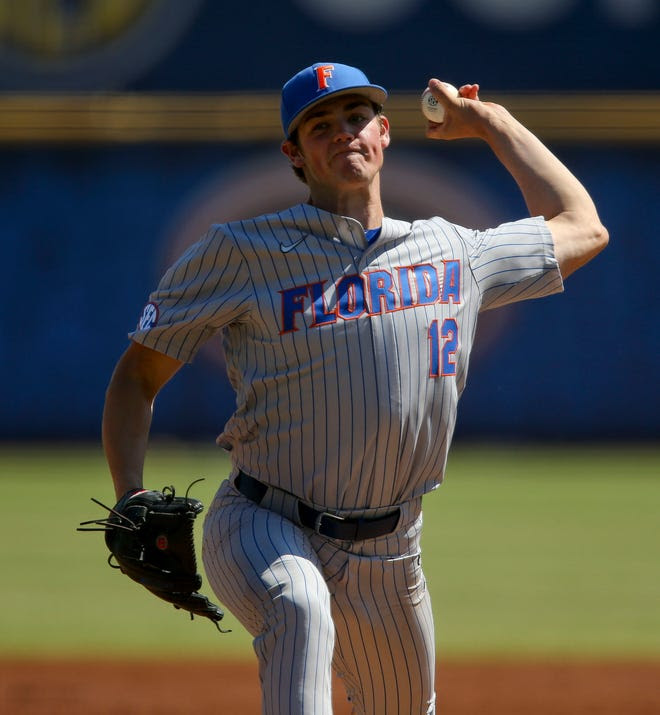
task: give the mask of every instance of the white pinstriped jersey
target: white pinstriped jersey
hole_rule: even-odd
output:
[[[529,218],[484,231],[469,230],[436,217],[411,223],[385,218],[379,238],[368,246],[361,223],[302,204],[278,213],[215,226],[167,271],[130,338],[182,361],[191,361],[203,342],[222,329],[229,378],[237,394],[236,410],[217,441],[230,451],[234,467],[318,506],[341,510],[375,508],[404,502],[436,487],[442,480],[459,398],[465,383],[479,311],[563,290],[549,230],[542,218]]]

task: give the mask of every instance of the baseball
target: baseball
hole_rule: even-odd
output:
[[[428,87],[427,87],[422,94],[421,99],[421,107],[423,115],[429,120],[438,123],[443,123],[445,111],[444,108],[433,95]],[[442,82],[448,90],[458,96],[458,90],[452,85],[446,82]]]

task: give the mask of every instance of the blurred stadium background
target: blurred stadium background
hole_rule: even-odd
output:
[[[612,237],[607,252],[567,282],[566,295],[485,315],[460,414],[457,439],[656,440],[660,433],[658,296],[660,201],[660,4],[654,0],[403,0],[255,0],[249,3],[206,0],[5,0],[0,3],[0,207],[6,271],[0,286],[3,308],[0,318],[0,436],[2,440],[98,440],[104,386],[148,295],[166,265],[211,223],[289,204],[305,195],[279,153],[278,91],[285,78],[312,61],[333,59],[356,64],[392,92],[387,109],[393,124],[393,143],[387,158],[385,196],[388,212],[401,217],[439,213],[466,225],[483,225],[523,215],[525,209],[514,185],[485,147],[470,143],[426,143],[416,99],[431,75],[456,83],[479,81],[483,98],[504,102],[564,159],[591,191]],[[213,439],[233,405],[233,395],[218,371],[221,355],[215,342],[161,396],[153,433],[189,439]]]

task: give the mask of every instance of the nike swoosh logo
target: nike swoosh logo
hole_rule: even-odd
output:
[[[309,234],[304,234],[301,238],[294,242],[289,244],[280,243],[280,248],[283,253],[287,253],[291,251],[297,247],[301,243],[306,240]]]

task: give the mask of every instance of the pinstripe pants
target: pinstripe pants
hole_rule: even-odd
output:
[[[240,495],[228,481],[222,484],[206,516],[202,554],[206,575],[218,599],[232,612],[253,637],[254,650],[258,658],[264,715],[332,715],[332,667],[342,679],[356,715],[432,715],[434,711],[434,632],[430,600],[423,575],[420,556],[421,500],[403,506],[399,527],[394,534],[358,542],[334,541],[294,523],[293,500],[271,489],[260,506]]]

